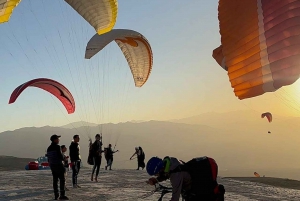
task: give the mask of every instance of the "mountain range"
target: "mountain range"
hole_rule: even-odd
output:
[[[143,147],[146,154],[146,161],[152,156],[174,156],[186,161],[194,157],[206,155],[215,158],[219,166],[220,175],[229,176],[252,176],[254,171],[260,172],[261,175],[269,175],[279,177],[299,178],[298,173],[300,165],[300,160],[298,160],[299,142],[298,130],[300,129],[299,118],[278,117],[273,113],[273,122],[269,123],[266,119],[262,119],[258,113],[251,111],[236,111],[227,113],[208,113],[188,118],[165,121],[148,121],[144,122],[137,121],[114,124],[111,123],[99,125],[86,122],[78,122],[74,123],[72,128],[67,125],[59,127],[46,126],[42,127],[28,127],[0,133],[0,155],[6,155],[27,158],[37,158],[45,154],[45,151],[50,143],[49,137],[54,133],[61,135],[61,144],[70,145],[73,134],[79,134],[81,138],[80,145],[84,165],[88,166],[86,162],[88,151],[88,138],[94,139],[95,134],[102,132],[104,145],[107,146],[110,142],[119,152],[115,154],[113,167],[118,168],[136,168],[136,161],[129,160],[130,156],[134,153],[134,147],[139,146]],[[106,161],[102,159],[102,165]]]

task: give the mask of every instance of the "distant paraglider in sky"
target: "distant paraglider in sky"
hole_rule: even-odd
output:
[[[228,75],[235,94],[240,99],[245,99],[261,95],[267,92],[273,92],[282,87],[293,83],[299,78],[300,72],[300,42],[299,38],[300,30],[299,20],[300,14],[299,10],[300,6],[299,1],[281,0],[276,2],[264,0],[255,1],[251,0],[220,0],[218,9],[219,13],[219,20],[221,39],[221,46],[217,48],[213,51],[213,56],[220,66],[228,71]]]
[[[261,118],[265,118],[266,117],[267,118],[269,123],[273,122],[272,121],[272,114],[270,112],[266,112],[266,113],[261,114]],[[268,131],[268,134],[271,134],[271,131]]]
[[[261,114],[261,118],[262,118],[266,117],[271,124],[272,120],[272,114],[270,112],[266,112],[266,113]]]
[[[145,37],[141,34],[137,32],[132,30],[122,29],[115,29],[105,34],[101,35],[96,34],[92,37],[88,43],[86,49],[85,58],[89,59],[100,51],[107,45],[114,40],[117,43],[124,55],[127,61],[133,76],[134,81],[136,87],[142,87],[147,80],[151,72],[153,63],[153,57],[151,47],[149,43]]]
[[[10,97],[9,104],[14,103],[20,94],[28,87],[37,87],[46,91],[58,98],[65,107],[68,113],[69,114],[74,113],[75,109],[75,102],[73,97],[69,90],[59,82],[50,79],[44,78],[37,78],[39,79],[34,79],[23,84],[17,87],[13,92]]]

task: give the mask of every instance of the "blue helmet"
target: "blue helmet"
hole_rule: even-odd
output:
[[[148,162],[146,168],[148,174],[150,175],[154,175],[158,173],[159,173],[159,172],[164,166],[163,160],[157,157],[152,157]]]

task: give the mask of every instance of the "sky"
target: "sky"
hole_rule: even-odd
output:
[[[271,111],[278,116],[299,116],[299,97],[300,81],[281,89],[274,93],[268,93],[261,96],[240,101],[234,94],[226,73],[215,61],[212,57],[212,51],[220,45],[220,40],[217,9],[218,5],[218,0],[192,0],[184,2],[180,0],[167,1],[155,0],[148,1],[122,0],[118,1],[118,16],[115,29],[131,29],[139,32],[145,36],[150,43],[153,53],[153,68],[149,78],[145,85],[139,89],[135,87],[127,62],[119,48],[114,42],[109,45],[90,60],[84,59],[85,47],[90,38],[95,34],[95,30],[75,11],[66,2],[59,0],[23,0],[15,10],[9,22],[0,25],[0,65],[1,69],[0,80],[0,131],[11,130],[24,127],[52,125],[59,126],[78,121],[85,121],[97,123],[113,122],[114,123],[135,120],[161,120],[178,119],[209,112],[225,112],[239,110],[253,110],[259,112]],[[8,102],[10,95],[15,88],[26,81],[42,77],[58,80],[70,90],[76,100],[76,110],[74,114],[68,115],[62,104],[50,94],[38,88],[28,88],[19,97],[16,102],[9,106]]]

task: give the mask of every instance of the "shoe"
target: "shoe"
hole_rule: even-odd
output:
[[[70,199],[66,196],[61,196],[60,195],[59,200],[68,200]]]
[[[105,170],[107,170],[107,166],[105,166]]]
[[[65,191],[69,191],[70,190],[66,187],[65,186]]]
[[[93,181],[93,175],[91,175],[91,181]]]
[[[95,182],[98,182],[97,177],[95,177]]]
[[[81,188],[82,187],[76,184],[77,188]]]
[[[76,184],[73,184],[73,188],[78,188]]]
[[[58,200],[59,196],[59,194],[55,195],[55,196],[54,200]]]

